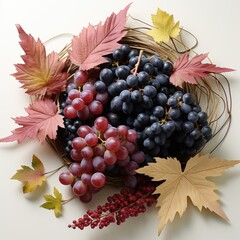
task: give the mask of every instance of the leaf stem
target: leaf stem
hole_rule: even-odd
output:
[[[71,201],[76,198],[78,197],[76,196],[72,196],[71,198],[64,200],[60,201],[63,203],[61,204],[65,204]]]
[[[56,169],[49,171],[44,173],[43,175],[54,174],[67,165],[65,165],[65,164],[61,166]]]

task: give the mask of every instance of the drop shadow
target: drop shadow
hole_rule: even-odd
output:
[[[34,192],[26,193],[25,198],[27,200],[31,202],[37,201],[38,200],[43,197],[44,193],[45,195],[48,190],[49,192],[49,184],[48,186],[47,182],[44,182],[42,186],[38,187],[37,188]]]

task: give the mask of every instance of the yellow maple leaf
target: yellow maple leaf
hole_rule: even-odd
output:
[[[179,25],[179,20],[176,24],[174,21],[173,15],[169,15],[167,12],[163,11],[158,8],[157,13],[156,15],[152,14],[151,16],[152,18],[152,22],[155,28],[148,31],[148,34],[153,37],[153,39],[157,42],[161,43],[162,42],[169,42],[170,38],[170,37],[175,38],[179,35],[180,30]]]
[[[144,174],[153,178],[152,181],[159,181],[166,180],[158,186],[153,194],[160,194],[157,200],[157,206],[160,207],[158,214],[160,221],[158,231],[159,235],[168,221],[172,222],[174,219],[177,212],[181,217],[187,207],[187,198],[189,197],[194,205],[201,211],[203,207],[206,208],[215,213],[225,220],[228,219],[221,207],[218,201],[219,197],[215,190],[218,190],[216,184],[206,179],[208,177],[220,176],[224,170],[237,164],[240,163],[238,160],[222,160],[217,157],[209,158],[209,155],[201,156],[197,155],[188,161],[184,171],[182,171],[180,162],[174,158],[163,159],[161,158],[156,158],[156,163],[149,163],[149,165],[137,170],[138,173]]]
[[[62,203],[63,205],[62,199],[62,195],[58,190],[58,189],[54,187],[54,191],[53,192],[54,196],[52,195],[44,195],[46,202],[41,205],[40,207],[51,210],[54,210],[54,213],[56,217],[57,217],[61,216],[62,212]]]
[[[33,169],[27,166],[23,165],[22,166],[21,165],[22,169],[17,170],[17,172],[11,179],[17,180],[22,182],[24,184],[23,187],[23,193],[34,192],[37,187],[42,185],[46,180],[46,178],[44,174],[44,167],[41,161],[37,156],[33,155],[32,160],[32,165]]]

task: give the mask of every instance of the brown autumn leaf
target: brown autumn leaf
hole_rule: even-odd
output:
[[[177,212],[181,218],[187,207],[187,198],[189,197],[194,205],[201,211],[203,207],[206,208],[215,213],[225,220],[228,220],[218,201],[219,197],[215,190],[218,190],[216,184],[206,178],[220,176],[224,170],[237,164],[240,163],[238,160],[222,160],[217,157],[209,158],[209,155],[201,156],[197,155],[188,161],[184,171],[182,171],[180,162],[174,158],[163,159],[161,158],[156,158],[156,163],[149,163],[149,165],[137,170],[138,173],[144,174],[153,178],[152,181],[159,181],[166,180],[158,186],[153,194],[160,194],[157,200],[157,206],[160,207],[158,214],[160,221],[158,232],[159,236],[168,221],[172,222],[174,219]]]

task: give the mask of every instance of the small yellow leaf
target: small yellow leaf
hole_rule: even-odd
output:
[[[62,194],[57,190],[58,189],[54,187],[54,195],[56,198],[57,199],[63,200],[62,199]]]
[[[54,210],[54,213],[56,217],[59,217],[62,213],[62,195],[54,186],[54,196],[50,195],[44,195],[46,202],[39,206],[50,210]]]
[[[173,15],[170,15],[164,11],[163,11],[158,8],[157,13],[156,15],[152,14],[152,22],[155,28],[150,30],[149,30],[148,34],[153,37],[153,39],[157,42],[161,43],[162,42],[169,42],[170,38],[176,38],[179,34],[180,30],[179,26],[179,22],[175,23],[174,20]]]
[[[158,231],[159,235],[168,221],[172,222],[174,219],[177,212],[181,217],[187,207],[187,198],[189,197],[194,205],[201,211],[203,207],[206,208],[215,213],[225,220],[228,220],[218,201],[219,197],[215,190],[217,190],[217,185],[208,180],[207,177],[213,177],[220,176],[224,170],[237,164],[240,163],[238,160],[222,160],[217,157],[209,158],[209,155],[201,156],[197,155],[188,161],[184,171],[182,171],[180,162],[176,159],[170,158],[166,159],[156,158],[156,163],[149,163],[149,165],[137,170],[138,173],[144,174],[153,178],[152,181],[159,181],[166,180],[158,186],[153,194],[160,194],[157,200],[157,205],[160,209],[158,215],[160,219],[160,223]]]
[[[37,187],[42,185],[46,180],[46,178],[44,174],[44,167],[41,161],[37,156],[33,155],[32,160],[32,167],[34,168],[27,167],[29,166],[21,165],[22,169],[17,170],[17,174],[13,175],[11,179],[17,180],[22,182],[24,184],[23,187],[23,193],[34,192]]]

